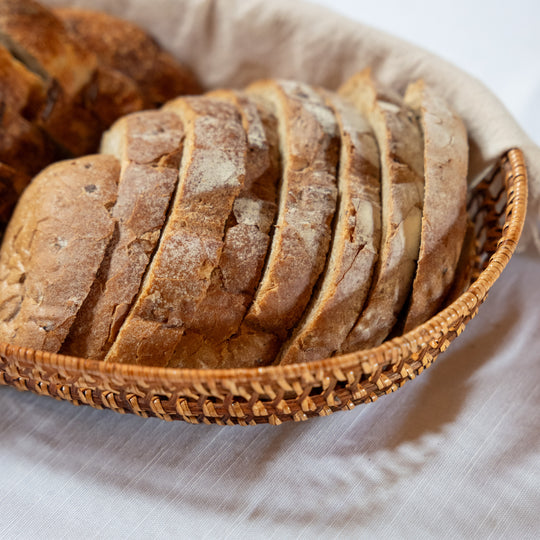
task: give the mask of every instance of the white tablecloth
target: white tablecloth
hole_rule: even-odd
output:
[[[466,331],[430,369],[395,393],[369,405],[300,424],[243,428],[171,423],[82,408],[0,386],[0,538],[149,538],[168,537],[225,538],[399,537],[410,538],[536,538],[540,536],[540,385],[540,258],[529,253],[515,257]],[[517,1],[499,6],[457,0],[449,4],[379,0],[373,4],[333,0],[323,2],[350,15],[419,43],[479,76],[506,103],[534,139],[540,143],[540,65],[536,58],[540,49],[540,10],[536,2]]]

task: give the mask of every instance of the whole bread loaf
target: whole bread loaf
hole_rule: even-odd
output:
[[[131,112],[156,107],[179,95],[199,93],[200,87],[192,71],[164,51],[156,41],[135,25],[108,15],[74,9],[52,10],[33,0],[0,0],[0,162],[31,178],[52,161],[97,152],[102,133],[117,119]],[[4,211],[10,216],[12,207]]]

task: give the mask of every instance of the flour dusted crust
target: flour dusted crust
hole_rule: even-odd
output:
[[[332,244],[326,269],[320,288],[316,291],[305,315],[282,350],[280,356],[280,364],[306,362],[329,357],[339,348],[359,316],[371,284],[371,279],[379,248],[381,232],[380,170],[378,148],[370,126],[361,114],[337,95],[325,92],[326,101],[334,112],[340,129],[341,143],[338,183],[340,198],[335,220]]]
[[[200,93],[201,89],[191,70],[177,62],[171,55],[160,48],[156,41],[134,24],[117,18],[105,13],[75,8],[59,8],[54,11],[81,45],[96,54],[102,66],[121,73],[135,82],[140,89],[145,108],[158,106],[179,95]]]
[[[424,157],[425,189],[420,248],[416,274],[413,284],[411,299],[404,327],[405,333],[424,322],[438,311],[454,280],[454,273],[461,251],[467,225],[466,197],[467,193],[468,147],[466,128],[462,121],[449,107],[443,98],[437,95],[421,80],[408,86],[405,96],[405,103],[418,115],[424,138]]]
[[[17,345],[53,352],[58,351],[71,326],[80,307],[89,292],[114,231],[114,222],[110,210],[116,201],[117,183],[120,170],[118,160],[111,156],[89,156],[75,161],[60,162],[45,169],[24,192],[6,232],[0,256],[0,340]]]
[[[340,94],[351,101],[368,119],[376,136],[381,156],[381,183],[382,229],[380,253],[371,288],[364,309],[341,348],[342,353],[378,345],[386,338],[396,322],[409,294],[415,271],[419,248],[423,198],[423,140],[415,115],[402,102],[400,97],[381,93],[368,70],[351,77],[339,90]]]
[[[277,142],[277,121],[272,113],[243,93],[231,91],[215,91],[207,96],[231,102],[238,108],[247,137],[247,149],[246,178],[244,186],[234,203],[226,233],[219,263],[213,271],[209,287],[197,308],[197,312],[178,344],[169,365],[176,367],[230,367],[226,341],[237,332],[258,285],[269,245],[271,228],[276,214],[277,187],[280,174],[279,163],[279,150]]]
[[[117,201],[111,213],[116,222],[115,234],[108,248],[91,290],[80,310],[61,351],[66,354],[97,359],[103,359],[116,337],[118,330],[123,322],[140,287],[144,273],[157,244],[165,221],[170,199],[176,186],[183,139],[183,126],[176,114],[166,111],[146,111],[129,115],[118,121],[104,137],[102,151],[116,156],[121,162],[121,169]],[[136,150],[144,137],[145,151],[138,154]]]
[[[173,100],[164,109],[178,114],[184,126],[185,140],[177,191],[155,255],[148,269],[140,292],[114,343],[105,360],[167,366],[185,329],[195,317],[197,305],[210,285],[213,271],[219,263],[222,251],[225,229],[235,201],[245,182],[247,144],[239,113],[233,105],[224,101],[204,97],[198,98],[193,97]]]

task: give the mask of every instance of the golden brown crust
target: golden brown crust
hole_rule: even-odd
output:
[[[27,69],[20,61],[16,60],[13,56],[4,46],[0,45],[0,82],[0,102],[2,106],[27,118],[32,118],[42,107],[46,99],[46,89],[42,79]]]
[[[132,24],[105,14],[69,9],[54,11],[31,0],[3,0],[0,5],[0,114],[8,110],[9,117],[1,116],[3,129],[0,135],[0,161],[32,176],[54,160],[91,153],[97,150],[102,132],[121,116],[145,108],[152,108],[177,95],[197,93],[200,89],[191,71],[178,63],[141,29]]]
[[[175,367],[218,368],[235,367],[229,363],[230,359],[223,351],[227,348],[226,340],[236,333],[258,286],[269,244],[271,229],[276,213],[277,186],[280,173],[275,117],[243,93],[231,91],[215,91],[207,96],[231,102],[240,112],[244,129],[247,135],[247,149],[246,180],[243,188],[235,201],[224,238],[224,243],[219,262],[212,274],[210,286],[198,306],[196,316],[190,323],[178,344],[169,365]]]
[[[149,267],[140,292],[133,306],[105,360],[110,361],[167,366],[185,329],[194,318],[198,303],[210,285],[212,272],[218,264],[221,255],[226,224],[236,198],[244,183],[247,145],[239,114],[231,104],[205,97],[193,98],[176,99],[164,108],[179,115],[184,125],[185,139],[177,191],[155,255]]]
[[[14,344],[52,352],[58,351],[82,303],[87,296],[114,230],[114,222],[109,212],[116,199],[117,183],[120,166],[113,156],[89,156],[78,160],[59,162],[45,169],[30,185],[23,194],[5,234],[0,259],[0,340]]]
[[[0,4],[0,41],[18,58],[34,72],[45,80],[55,79],[70,98],[78,95],[91,79],[97,66],[97,61],[93,53],[87,50],[71,39],[62,22],[52,11],[33,0],[3,0]]]
[[[349,99],[363,112],[370,123],[376,136],[381,157],[381,181],[382,229],[380,253],[367,301],[359,318],[341,348],[342,353],[377,345],[385,339],[396,322],[409,294],[416,268],[419,247],[423,197],[423,143],[421,133],[415,116],[403,103],[400,97],[382,93],[367,70],[354,76],[339,89],[340,94]]]
[[[368,123],[356,109],[333,93],[325,92],[326,101],[333,110],[340,129],[341,145],[338,186],[340,195],[335,221],[332,241],[324,276],[319,289],[315,293],[302,321],[296,327],[289,342],[282,349],[279,363],[286,364],[313,361],[331,356],[340,346],[358,317],[370,287],[373,268],[377,258],[380,243],[381,227],[380,171],[378,150],[374,135]]]
[[[0,119],[0,160],[27,177],[32,177],[53,160],[56,155],[57,149],[50,139],[38,128],[33,124],[19,115],[10,111],[6,110]]]
[[[122,164],[119,182],[117,201],[111,213],[116,222],[116,229],[91,290],[81,308],[61,351],[65,354],[97,359],[103,359],[116,337],[118,330],[122,324],[140,287],[144,273],[158,242],[171,197],[176,186],[183,138],[183,128],[179,118],[175,114],[165,111],[146,111],[125,117],[114,125],[105,138],[103,150],[108,151],[106,140],[119,138],[121,143],[111,149]],[[128,157],[133,155],[133,142],[136,146],[142,136],[147,146],[143,161]],[[154,156],[150,163],[147,157],[151,152]]]
[[[424,322],[438,311],[442,301],[448,293],[454,279],[454,273],[460,255],[467,224],[466,198],[467,192],[468,149],[466,129],[462,121],[449,107],[443,98],[437,95],[420,80],[408,86],[405,97],[405,103],[417,114],[424,135],[424,155],[425,189],[420,249],[415,278],[413,284],[410,303],[404,327],[405,333]]]
[[[79,43],[97,55],[102,65],[120,72],[132,79],[140,89],[145,101],[145,107],[156,107],[177,96],[200,93],[201,88],[191,70],[177,62],[172,56],[161,49],[157,42],[136,25],[104,13],[74,8],[59,8],[54,11],[65,23],[72,35],[77,36]]]
[[[45,102],[32,121],[44,130],[61,146],[73,155],[82,155],[96,150],[102,128],[97,118],[84,105],[83,92],[95,77],[97,66],[97,59],[93,53],[86,50],[70,37],[62,22],[52,11],[32,0],[4,0],[0,5],[0,42],[32,72],[42,80],[46,96]]]

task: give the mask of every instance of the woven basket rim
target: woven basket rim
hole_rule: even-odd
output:
[[[226,381],[245,382],[270,379],[277,380],[304,376],[322,378],[321,374],[339,371],[344,372],[361,367],[363,373],[375,379],[388,364],[396,364],[407,355],[413,354],[425,343],[439,338],[448,326],[480,303],[508,263],[515,250],[524,225],[527,202],[527,175],[523,153],[518,147],[509,150],[499,158],[500,162],[508,161],[514,177],[514,193],[513,212],[505,217],[505,233],[486,267],[468,289],[449,305],[421,325],[405,334],[391,339],[376,347],[302,364],[279,365],[254,368],[202,369],[170,368],[112,363],[40,351],[0,342],[0,354],[18,358],[22,363],[35,364],[52,369],[83,373],[98,376],[106,376],[123,380],[161,382],[174,385]],[[386,359],[381,363],[380,358]]]

